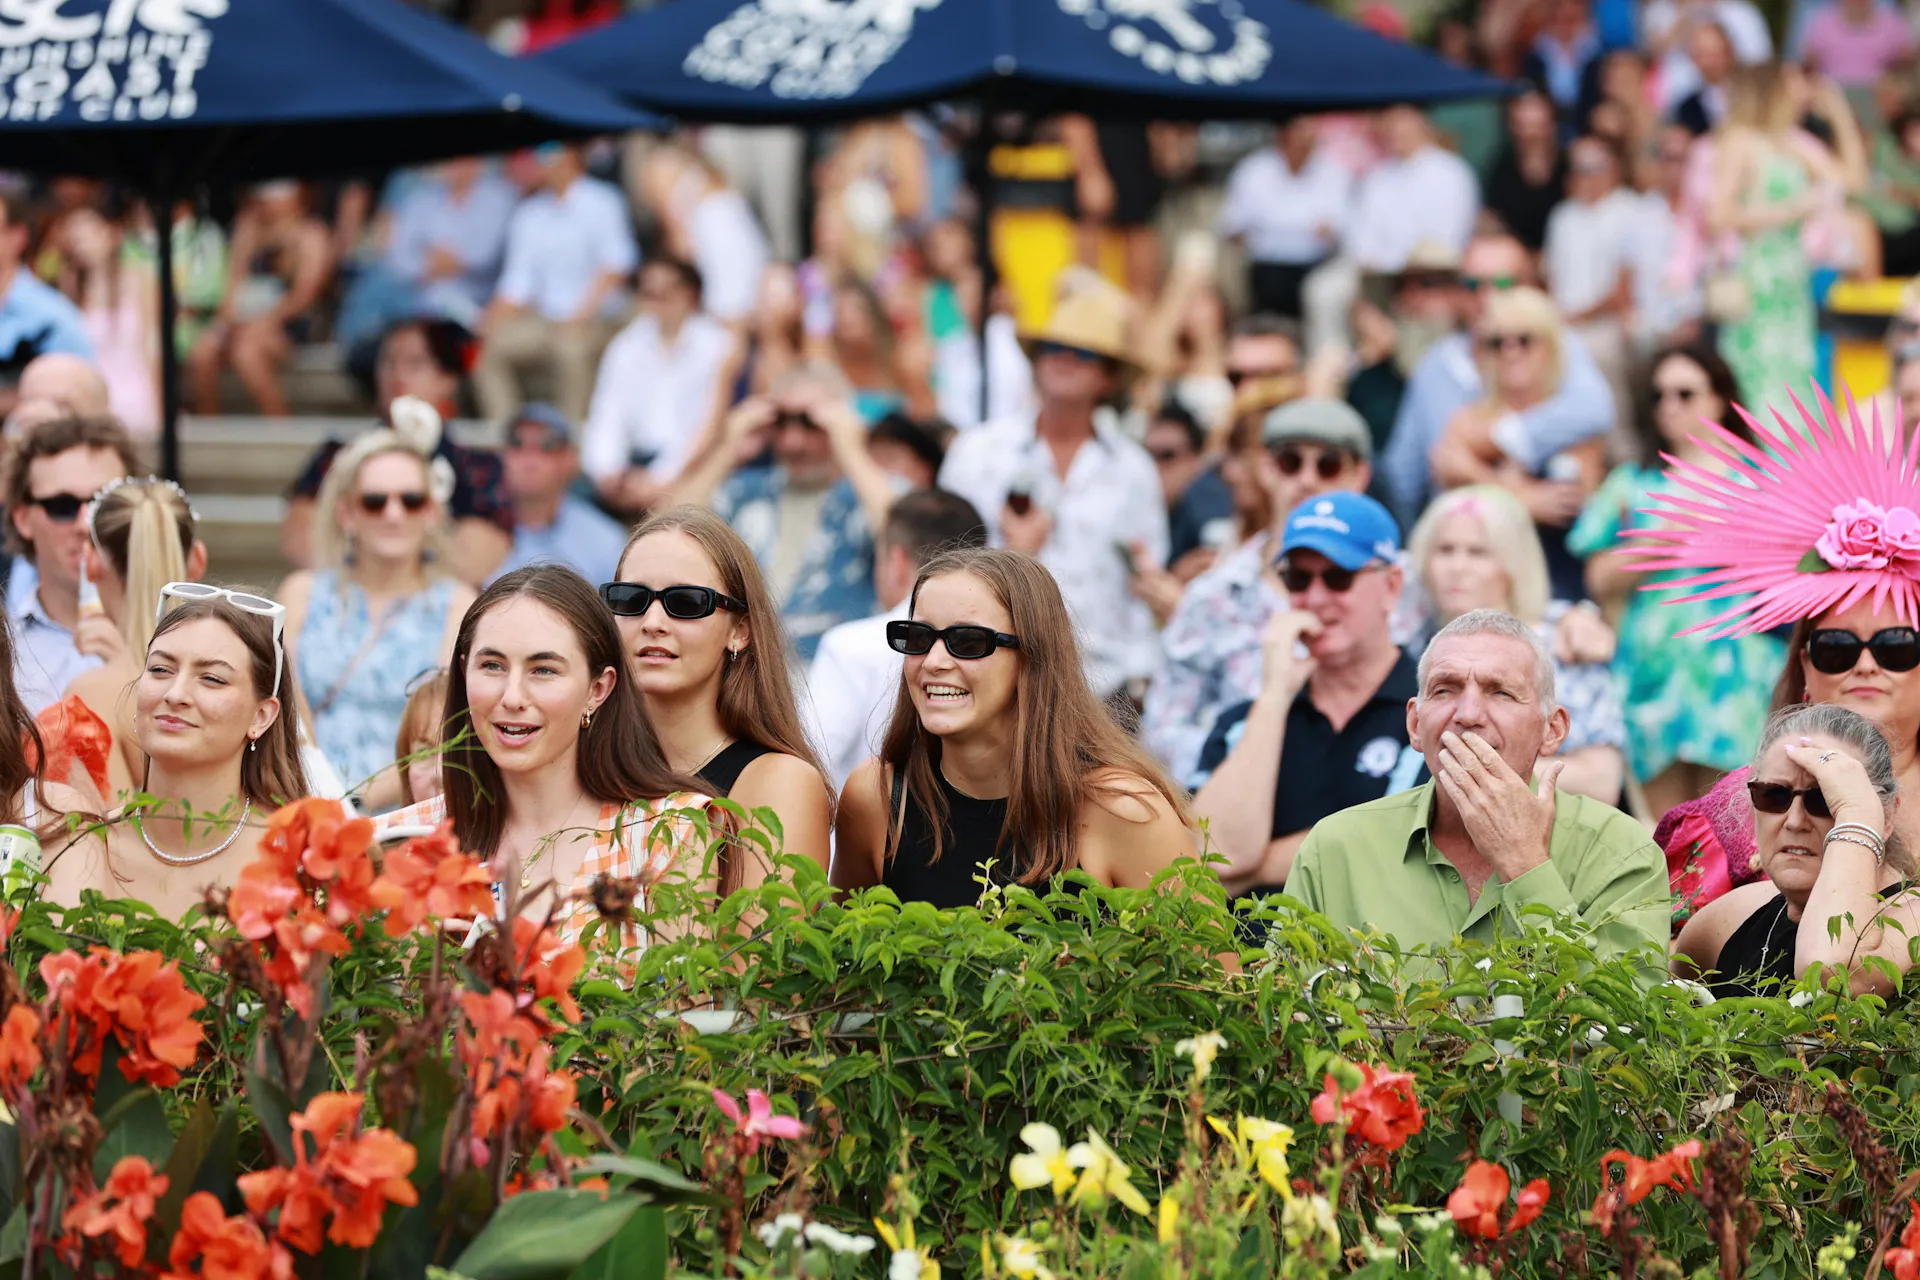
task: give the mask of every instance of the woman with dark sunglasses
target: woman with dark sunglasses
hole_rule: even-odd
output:
[[[888,643],[905,658],[902,684],[879,756],[859,767],[847,782],[836,827],[833,882],[848,890],[884,883],[904,901],[924,901],[939,907],[974,905],[982,884],[1043,886],[1076,868],[1110,886],[1142,887],[1177,858],[1195,855],[1195,836],[1183,796],[1087,686],[1070,617],[1054,579],[1035,559],[1007,551],[975,549],[945,553],[922,568],[911,598],[909,619],[889,624]]]
[[[779,612],[750,549],[726,522],[705,509],[682,505],[655,513],[636,529],[620,559],[617,581],[602,586],[602,597],[616,618],[632,674],[670,766],[747,810],[770,809],[779,818],[785,851],[828,864],[832,793],[802,726],[789,672],[789,648]]]
[[[1757,855],[1766,878],[1728,892],[1691,918],[1676,941],[1672,967],[1677,977],[1703,975],[1716,997],[1766,995],[1817,967],[1846,969],[1854,991],[1893,995],[1897,977],[1913,965],[1908,940],[1920,933],[1920,891],[1915,891],[1912,848],[1895,827],[1900,793],[1889,743],[1872,721],[1844,707],[1829,704],[1791,707],[1769,718],[1747,781]],[[1871,956],[1892,969],[1866,965]]]
[[[427,662],[448,663],[462,616],[477,596],[472,587],[446,576],[447,505],[456,484],[451,464],[435,455],[441,427],[437,413],[423,401],[401,398],[389,410],[395,426],[365,433],[342,450],[327,473],[317,503],[314,545],[315,570],[290,574],[278,596],[288,607],[287,644],[306,696],[316,743],[369,810],[392,808],[405,798],[391,752],[408,700],[407,683]]]

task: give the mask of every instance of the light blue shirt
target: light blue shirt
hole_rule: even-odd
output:
[[[1469,336],[1461,332],[1439,340],[1422,358],[1407,385],[1380,468],[1403,528],[1410,528],[1431,495],[1431,458],[1455,412],[1477,400],[1484,392]],[[1614,401],[1610,386],[1582,342],[1572,333],[1562,332],[1564,376],[1553,398],[1495,424],[1494,439],[1504,452],[1527,471],[1538,475],[1554,455],[1612,429],[1615,420]]]
[[[509,222],[504,265],[496,296],[555,322],[572,318],[597,278],[606,273],[627,274],[635,268],[639,257],[622,194],[610,184],[583,176],[575,180],[561,196],[544,190],[523,201]],[[623,303],[615,291],[603,308],[608,315],[616,313]]]
[[[36,278],[23,264],[18,268],[4,298],[0,298],[0,360],[27,354],[20,349],[25,344],[34,356],[56,352],[74,354],[91,361],[96,357],[79,311],[65,295]]]
[[[514,186],[494,172],[483,173],[468,190],[464,199],[456,199],[447,183],[435,177],[410,184],[397,202],[387,265],[394,273],[423,289],[429,300],[444,292],[456,295],[471,309],[483,308],[491,295],[505,252],[508,226],[519,197]],[[462,272],[427,283],[425,276],[429,253],[435,248],[447,250],[460,261]]]
[[[552,524],[538,528],[517,520],[513,543],[496,576],[531,565],[547,563],[569,566],[595,586],[615,580],[619,559],[628,539],[628,529],[590,504],[570,494],[563,497]]]
[[[47,615],[38,598],[39,580],[32,564],[16,559],[6,594],[14,648],[13,680],[27,712],[34,715],[60,700],[75,677],[102,664],[99,658],[82,654],[76,649],[72,633]]]

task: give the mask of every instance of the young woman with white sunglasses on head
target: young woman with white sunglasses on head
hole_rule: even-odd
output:
[[[146,650],[144,667],[131,689],[136,737],[149,762],[140,786],[154,804],[110,812],[104,834],[85,834],[66,847],[45,850],[52,900],[73,905],[85,889],[144,902],[164,918],[178,920],[202,902],[208,887],[231,887],[241,869],[254,859],[271,811],[308,793],[296,725],[294,676],[283,655],[284,606],[261,597],[197,583],[177,582],[161,587],[158,624]]]

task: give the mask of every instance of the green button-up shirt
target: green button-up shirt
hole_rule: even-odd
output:
[[[1617,809],[1585,797],[1558,791],[1548,861],[1506,884],[1493,874],[1472,901],[1459,873],[1433,843],[1429,829],[1436,783],[1432,783],[1345,810],[1316,823],[1300,851],[1287,885],[1287,893],[1341,926],[1390,934],[1406,947],[1447,945],[1458,936],[1486,942],[1501,933],[1519,934],[1522,909],[1539,904],[1579,918],[1595,929],[1594,944],[1601,957],[1614,956],[1652,945],[1664,952],[1669,932],[1669,886],[1664,856],[1641,824]]]

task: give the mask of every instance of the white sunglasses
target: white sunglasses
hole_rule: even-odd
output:
[[[283,604],[261,596],[197,582],[172,582],[162,586],[156,608],[156,623],[164,618],[169,598],[184,600],[224,600],[239,610],[272,619],[275,656],[275,674],[270,696],[277,697],[283,672],[284,656],[283,638],[286,608]]]

